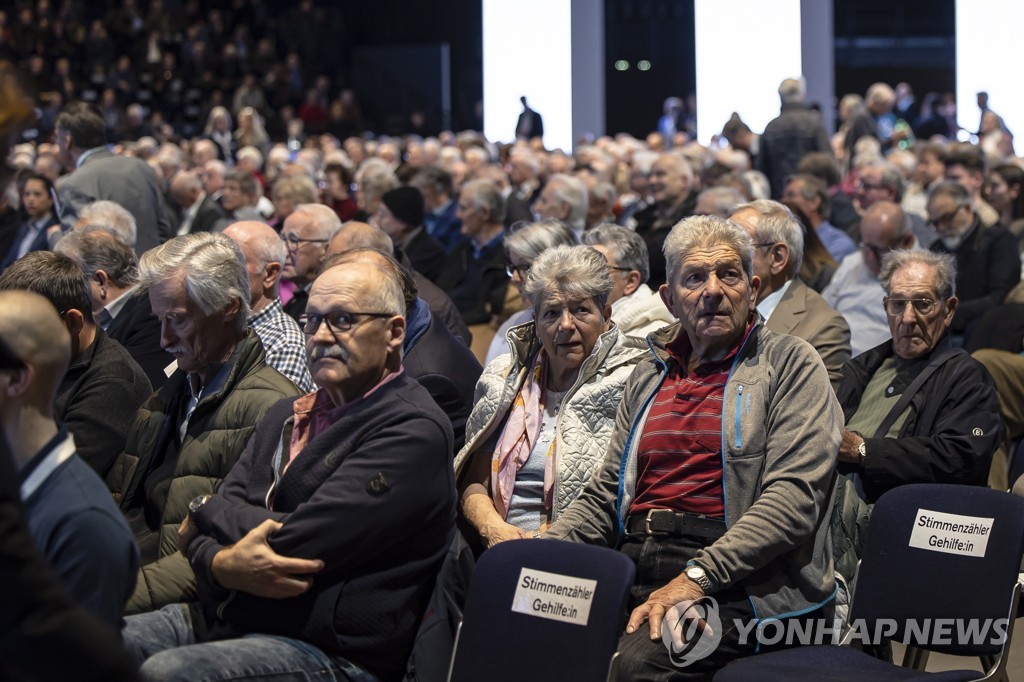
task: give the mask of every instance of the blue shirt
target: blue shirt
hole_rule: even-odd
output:
[[[832,225],[826,220],[816,229],[816,233],[833,258],[839,263],[848,255],[857,251],[858,247],[851,237],[844,231]]]

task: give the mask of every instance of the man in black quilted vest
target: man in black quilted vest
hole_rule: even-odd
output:
[[[281,401],[260,421],[251,442],[216,494],[197,497],[179,532],[179,545],[196,573],[201,604],[192,606],[179,604],[127,620],[124,635],[128,647],[142,661],[142,676],[150,680],[227,679],[317,672],[318,679],[399,681],[438,571],[454,533],[454,484],[450,456],[453,436],[449,420],[422,386],[405,374],[401,362],[406,327],[402,286],[395,274],[369,259],[329,267],[314,281],[302,321],[310,370],[320,390],[304,397]]]

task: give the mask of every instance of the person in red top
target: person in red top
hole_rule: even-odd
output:
[[[664,242],[668,280],[659,293],[678,323],[648,335],[651,356],[638,364],[625,387],[603,467],[590,480],[585,490],[543,536],[620,547],[638,569],[629,604],[633,610],[619,644],[618,675],[619,680],[702,680],[727,663],[778,642],[759,642],[758,622],[800,620],[797,627],[823,632],[831,626],[835,584],[829,533],[829,492],[842,433],[842,415],[826,370],[814,348],[801,339],[769,331],[754,306],[762,283],[753,270],[753,240],[739,225],[714,216],[695,216],[677,223]]]

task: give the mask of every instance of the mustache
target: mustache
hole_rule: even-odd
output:
[[[340,346],[335,345],[329,346],[316,346],[311,350],[309,359],[311,363],[326,358],[331,358],[338,359],[343,362],[347,363],[349,356],[348,352]]]

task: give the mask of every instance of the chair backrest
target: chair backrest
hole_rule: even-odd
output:
[[[416,635],[403,682],[444,682],[447,678],[456,637],[462,618],[469,583],[476,563],[472,551],[461,532],[457,531],[436,578],[434,590],[429,599],[419,628]]]
[[[605,680],[624,625],[627,598],[636,570],[630,559],[613,550],[553,540],[521,540],[503,543],[485,552],[478,562],[469,591],[463,624],[457,641],[450,678],[454,682],[520,682],[524,680]]]
[[[1008,493],[974,486],[926,484],[913,484],[895,488],[882,496],[873,510],[850,617],[851,627],[862,628],[861,638],[881,631],[892,639],[935,651],[961,655],[994,655],[1000,651],[1016,586],[1024,545],[1024,500]],[[886,632],[895,623],[894,631]]]

